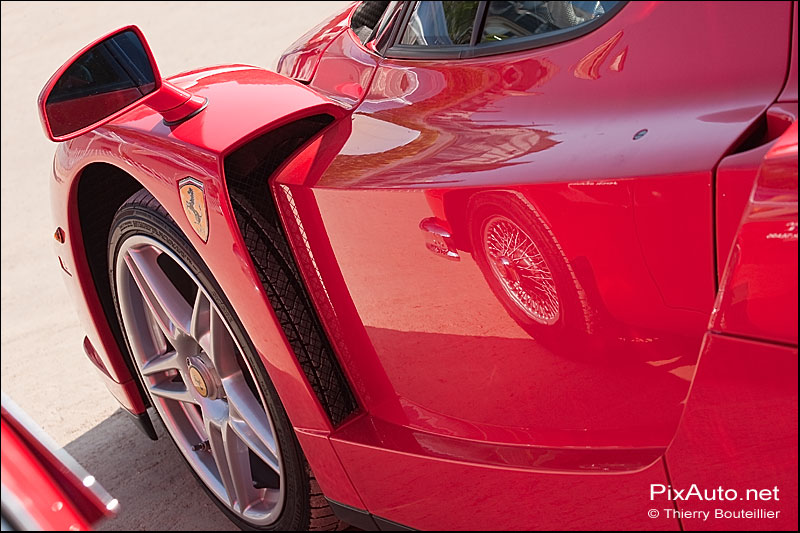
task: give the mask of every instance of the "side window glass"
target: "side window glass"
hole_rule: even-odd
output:
[[[579,26],[604,15],[619,2],[615,1],[489,1],[482,35],[479,42],[485,43],[544,34]]]
[[[440,46],[469,45],[471,40],[473,27],[478,8],[479,1],[421,1],[416,5],[401,39],[399,44],[406,45],[429,46]]]

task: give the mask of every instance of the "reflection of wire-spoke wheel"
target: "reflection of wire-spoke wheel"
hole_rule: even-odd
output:
[[[512,318],[537,340],[576,341],[587,333],[587,310],[584,304],[585,297],[554,235],[530,203],[513,193],[491,192],[474,196],[468,206],[468,224],[473,256],[494,294]],[[568,329],[570,334],[567,338],[563,335]]]
[[[549,267],[533,239],[508,218],[497,214],[484,224],[483,235],[484,247],[492,271],[511,300],[530,318],[545,325],[552,325],[558,320],[560,307],[554,280]]]
[[[192,471],[226,514],[239,526],[247,529],[283,530],[338,527],[338,522],[332,514],[316,512],[327,520],[312,519],[311,499],[318,508],[322,496],[313,492],[315,486],[280,401],[250,341],[210,272],[160,205],[144,190],[131,197],[120,209],[113,223],[109,247],[111,277],[119,318],[133,361],[154,408]]]

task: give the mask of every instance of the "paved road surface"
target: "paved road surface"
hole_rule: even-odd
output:
[[[90,41],[118,27],[133,23],[139,25],[147,37],[163,73],[168,75],[195,67],[227,63],[245,63],[269,67],[282,50],[313,25],[340,8],[347,2],[130,2],[2,2],[2,64],[1,225],[2,242],[1,305],[1,388],[96,477],[121,503],[120,516],[100,527],[110,529],[190,529],[217,530],[234,529],[199,488],[168,438],[151,443],[125,418],[83,354],[80,343],[83,336],[69,300],[53,250],[53,226],[49,210],[48,177],[55,145],[46,140],[41,130],[35,104],[40,89],[61,63]]]

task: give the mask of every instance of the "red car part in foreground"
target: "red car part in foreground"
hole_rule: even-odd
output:
[[[724,3],[598,2],[362,2],[319,25],[284,52],[276,73],[241,65],[207,68],[163,80],[138,28],[126,27],[86,47],[53,76],[38,99],[45,132],[60,143],[54,162],[53,199],[58,257],[87,329],[84,348],[117,399],[153,437],[147,406],[152,404],[199,481],[238,526],[261,529],[337,528],[341,519],[368,529],[797,529],[797,2]]]
[[[118,509],[118,501],[110,497],[91,475],[86,472],[75,460],[59,447],[3,393],[0,414],[0,431],[2,438],[2,531],[79,531],[90,530],[91,525],[104,518],[114,516]]]

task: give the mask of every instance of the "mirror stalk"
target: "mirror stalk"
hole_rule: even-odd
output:
[[[164,80],[159,90],[146,100],[145,104],[152,109],[162,115],[165,124],[169,126],[176,125],[194,116],[203,110],[208,103],[207,98],[192,94]]]

